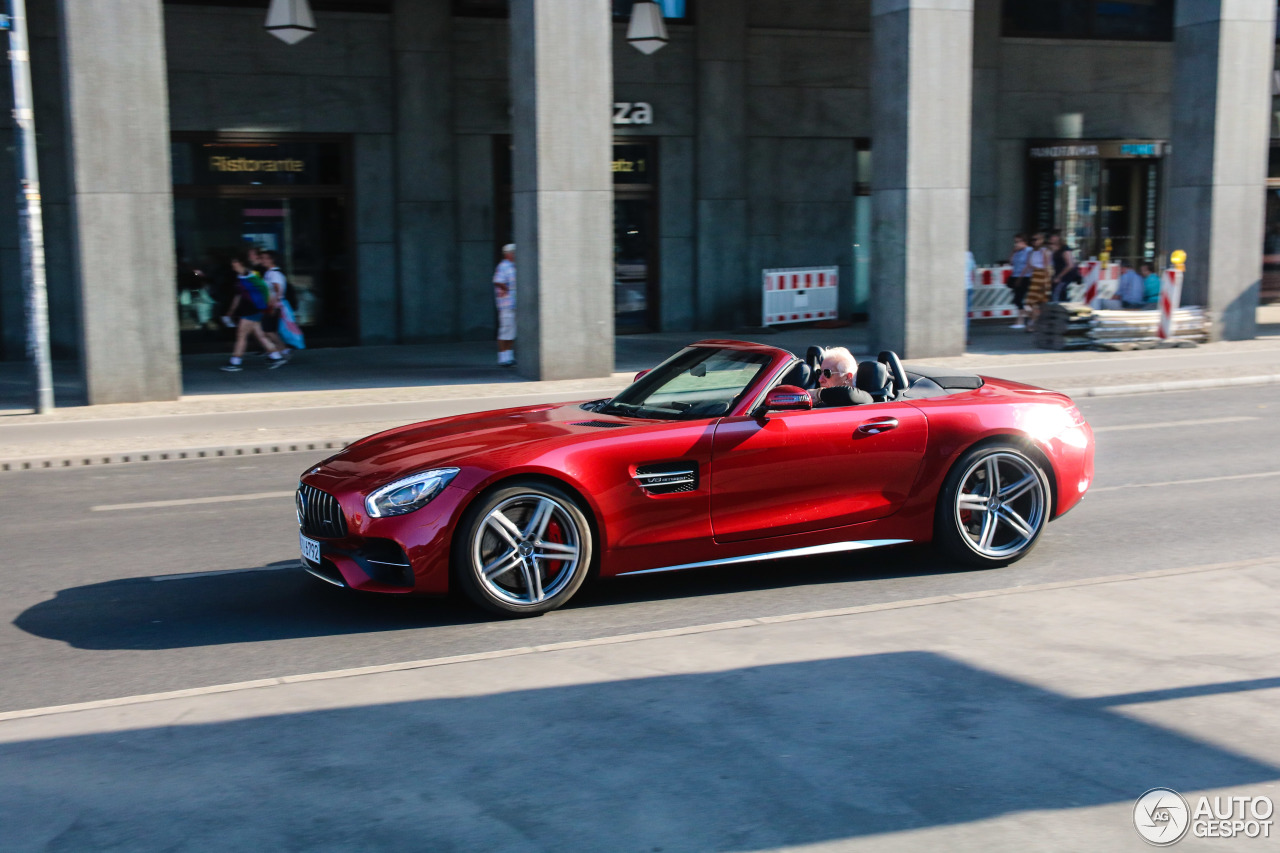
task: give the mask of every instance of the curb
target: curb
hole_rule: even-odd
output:
[[[0,460],[0,472],[76,468],[93,465],[113,465],[168,461],[241,457],[256,455],[341,450],[356,439],[321,439],[280,441],[258,444],[231,445],[107,453],[86,453]]]
[[[1099,386],[1076,389],[1062,389],[1061,392],[1071,397],[1093,397],[1116,396],[1136,394],[1198,390],[1211,390],[1232,387],[1260,386],[1280,383],[1280,375],[1269,374],[1255,376],[1227,377],[1216,379],[1197,379],[1110,386]]]
[[[121,452],[64,454],[26,458],[20,457],[0,460],[0,473],[21,471],[78,468],[93,465],[115,465],[275,454],[341,450],[359,437],[336,439],[302,439],[254,444],[208,446],[204,447]],[[1212,390],[1233,387],[1246,387],[1280,384],[1280,373],[1217,379],[1196,379],[1122,385],[1055,389],[1073,399],[1199,390]]]

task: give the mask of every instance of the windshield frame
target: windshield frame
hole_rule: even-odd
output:
[[[601,414],[647,420],[695,421],[737,416],[751,409],[757,397],[779,377],[779,368],[794,361],[795,356],[785,351],[763,345],[749,343],[700,341],[684,347],[639,378],[597,410]],[[673,363],[688,358],[689,353],[704,350],[703,363],[719,353],[739,353],[762,358],[755,374],[733,398],[725,411],[712,415],[688,415],[642,408],[630,413],[620,407],[633,405],[624,398],[631,396],[646,398],[661,386],[669,383],[675,377],[668,372]],[[745,364],[754,359],[743,359]]]

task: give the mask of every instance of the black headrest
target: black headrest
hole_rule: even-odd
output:
[[[857,388],[868,393],[878,402],[884,401],[890,393],[890,377],[888,367],[880,362],[864,361],[858,365],[855,382]]]
[[[795,386],[803,389],[808,388],[811,372],[808,364],[801,362],[792,367],[781,379],[778,384]]]
[[[875,402],[870,395],[864,391],[846,386],[823,387],[819,393],[819,400],[820,406],[825,408],[834,407],[840,407],[871,403]]]

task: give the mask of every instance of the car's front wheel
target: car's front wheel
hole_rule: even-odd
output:
[[[482,608],[505,615],[537,615],[563,605],[579,589],[589,572],[593,553],[592,531],[586,517],[575,498],[562,488],[541,481],[514,482],[489,493],[466,511],[452,545],[455,575],[463,591]]]
[[[971,449],[957,463],[948,475],[940,495],[935,520],[935,543],[949,555],[966,564],[981,567],[998,567],[1014,562],[1027,554],[1034,546],[1048,520],[1051,503],[1050,485],[1043,468],[1019,447],[1007,444],[990,444]]]

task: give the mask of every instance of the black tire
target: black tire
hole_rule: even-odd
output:
[[[1052,508],[1052,493],[1048,477],[1041,462],[1013,443],[1000,442],[981,445],[966,452],[949,471],[939,495],[935,514],[934,544],[946,555],[966,565],[981,568],[994,568],[1008,565],[1024,557],[1033,549],[1049,519]],[[992,469],[999,484],[996,502],[991,502],[989,482]]]
[[[506,616],[533,616],[561,607],[577,592],[591,570],[594,555],[592,526],[576,498],[564,488],[543,481],[514,480],[484,495],[467,509],[460,521],[452,545],[452,573],[462,591],[481,608]]]

